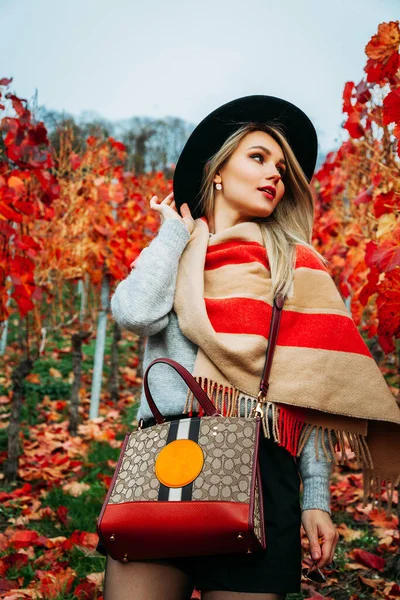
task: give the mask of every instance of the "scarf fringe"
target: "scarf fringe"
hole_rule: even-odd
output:
[[[392,509],[394,492],[399,483],[400,478],[394,479],[393,478],[385,479],[375,472],[371,472],[369,469],[365,469],[363,473],[364,485],[364,491],[362,507],[365,508],[369,501],[370,496],[372,500],[372,508],[382,509],[382,494],[385,490],[387,494],[387,502],[386,515],[390,518]]]
[[[364,435],[348,431],[324,427],[304,422],[297,418],[282,406],[278,406],[273,402],[267,401],[263,408],[264,415],[262,421],[262,426],[265,437],[269,438],[273,437],[275,442],[289,451],[292,456],[299,457],[311,433],[315,428],[315,447],[316,459],[319,460],[319,438],[326,459],[334,464],[344,465],[354,458],[349,458],[346,452],[346,444],[354,454],[357,468],[363,468],[364,478],[364,485],[363,508],[367,503],[370,495],[373,503],[378,503],[378,509],[382,506],[381,493],[384,489],[385,483],[388,497],[388,515],[392,507],[393,493],[398,482],[391,480],[384,480],[373,471],[373,461]],[[243,416],[251,419],[253,409],[257,406],[257,398],[243,394],[236,388],[232,386],[225,386],[205,377],[195,376],[196,380],[222,415],[227,416]],[[189,387],[183,412],[191,417],[194,412],[199,416],[206,414]],[[328,440],[328,449],[325,442],[325,433]],[[242,412],[242,401],[244,401],[244,416]],[[340,453],[339,459],[336,453]]]

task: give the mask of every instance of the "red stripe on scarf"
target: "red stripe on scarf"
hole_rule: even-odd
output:
[[[322,313],[310,314],[284,310],[282,316],[278,340],[278,346],[292,346],[315,348],[361,354],[370,357],[370,352],[351,318],[339,315]],[[269,325],[272,314],[272,307],[262,300],[234,297],[236,298],[205,298],[205,305],[210,322],[214,330],[218,333],[243,334],[252,334],[261,335],[268,339]]]
[[[308,248],[297,243],[296,248],[296,263],[295,268],[304,267],[317,270],[322,270],[328,273],[328,269],[322,264],[317,256]]]
[[[208,247],[205,261],[204,270],[213,270],[227,265],[256,262],[260,263],[269,270],[269,265],[264,247],[256,242],[248,242],[242,241],[239,246],[237,241],[232,241]]]

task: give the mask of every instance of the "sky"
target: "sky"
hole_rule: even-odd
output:
[[[0,17],[2,44],[0,77],[14,77],[9,89],[29,101],[37,92],[38,104],[79,117],[87,110],[110,120],[117,120],[137,116],[164,117],[169,116],[180,117],[195,125],[214,109],[235,98],[253,94],[266,94],[286,99],[298,106],[310,117],[318,133],[319,152],[326,152],[338,147],[348,136],[341,126],[346,116],[342,112],[342,94],[346,81],[360,82],[367,58],[364,49],[380,23],[400,19],[400,0],[201,0],[195,2],[188,0],[0,0]]]

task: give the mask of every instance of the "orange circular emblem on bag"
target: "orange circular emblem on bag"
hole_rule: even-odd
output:
[[[197,477],[201,471],[204,463],[204,456],[201,448],[195,441],[184,439],[180,439],[171,442],[164,447],[160,452],[155,463],[155,472],[156,476],[161,483],[169,487],[182,487],[193,481]]]

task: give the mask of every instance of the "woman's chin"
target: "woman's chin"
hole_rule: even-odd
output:
[[[272,208],[268,207],[262,207],[258,210],[253,212],[252,217],[255,218],[266,218],[272,214],[273,210]]]

